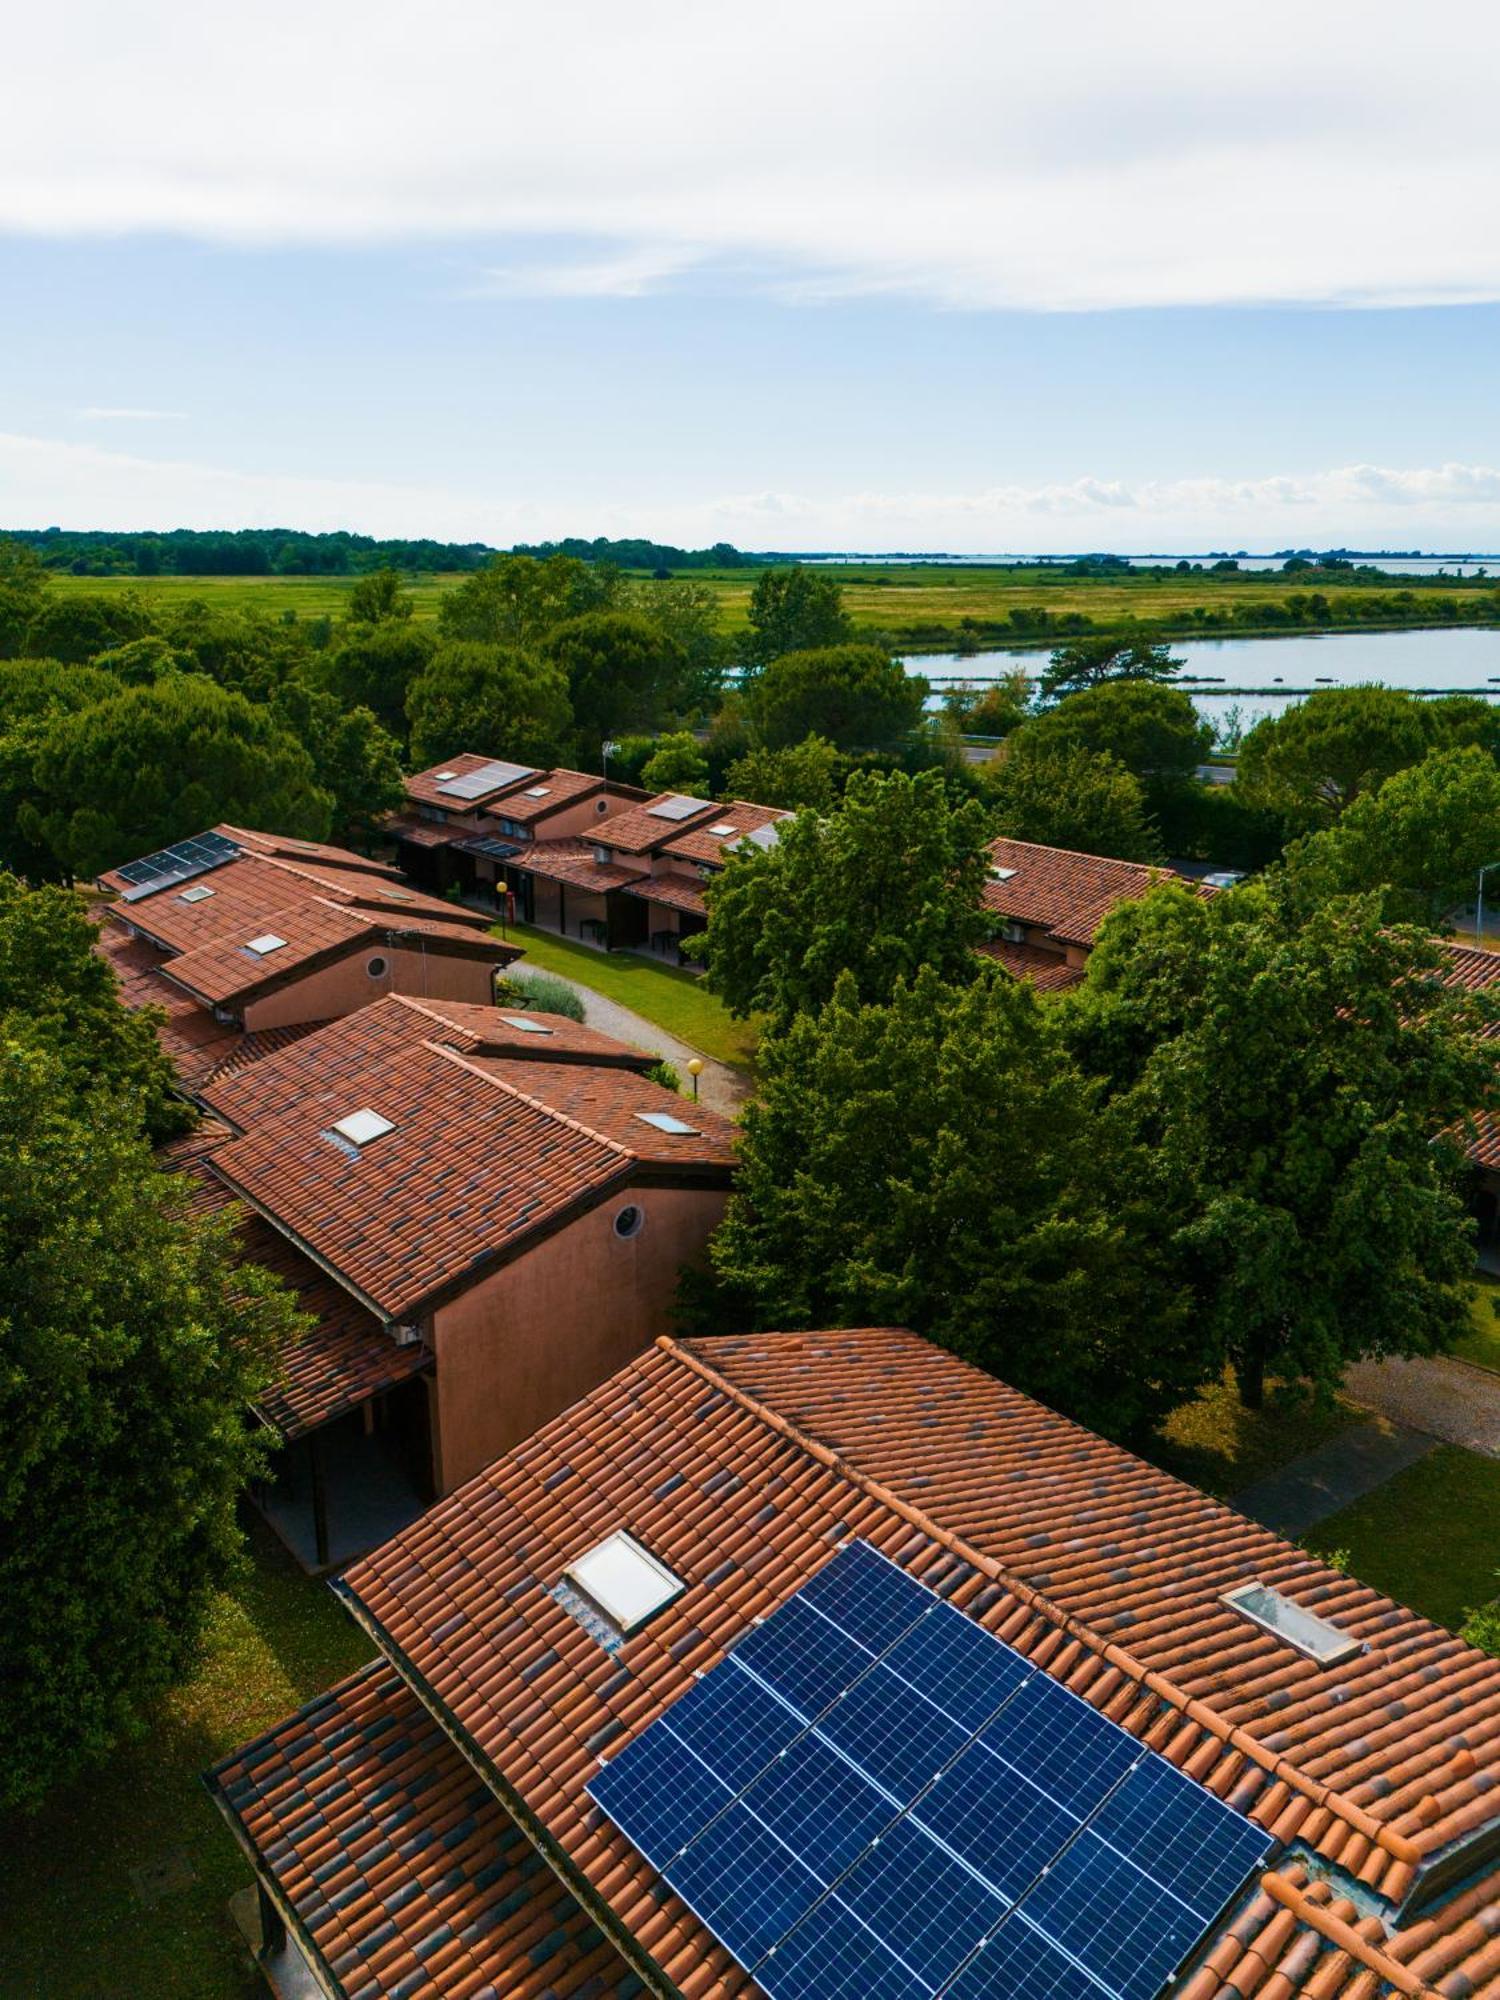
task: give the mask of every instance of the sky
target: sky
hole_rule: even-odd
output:
[[[552,0],[543,8],[460,0],[435,13],[375,0],[265,0],[255,8],[61,0],[10,22],[0,83],[0,525],[137,528],[277,525],[493,542],[623,534],[763,549],[1173,552],[1313,546],[1500,552],[1500,229],[1500,121],[1493,109],[1500,12],[1489,0],[1260,1],[928,0],[923,6],[768,0],[751,9],[662,1]]]

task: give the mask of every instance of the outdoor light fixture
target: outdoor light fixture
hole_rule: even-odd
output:
[[[699,1087],[699,1078],[704,1067],[703,1059],[695,1056],[689,1059],[686,1065],[688,1072],[692,1076],[694,1102],[698,1101]]]

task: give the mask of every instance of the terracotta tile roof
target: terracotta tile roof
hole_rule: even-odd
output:
[[[334,1991],[354,2000],[631,2000],[644,1989],[420,1705],[382,1662],[355,1674],[207,1773],[205,1783],[243,1845],[277,1886],[284,1915]]]
[[[1015,978],[1028,980],[1038,991],[1063,991],[1077,986],[1085,977],[1084,968],[1070,965],[1062,955],[1038,946],[998,938],[990,940],[979,947],[981,954],[998,962]]]
[[[676,875],[646,877],[625,887],[624,893],[636,899],[656,903],[688,913],[707,917],[707,908],[701,889],[684,877]]]
[[[1500,1663],[1209,1499],[907,1333],[881,1329],[660,1344],[348,1572],[334,1586],[504,1801],[523,1811],[556,1865],[607,1913],[622,1948],[642,1950],[692,2000],[756,1990],[584,1795],[587,1778],[720,1658],[749,1625],[803,1585],[842,1540],[861,1535],[1283,1841],[1298,1840],[1314,1870],[1338,1869],[1395,1919],[1426,1865],[1500,1819],[1492,1782],[1500,1766]],[[615,1654],[606,1653],[550,1594],[568,1560],[625,1527],[688,1586]],[[1221,1604],[1222,1591],[1256,1576],[1364,1641],[1359,1656],[1322,1668]],[[1350,1966],[1317,1993],[1372,1991]]]
[[[695,823],[688,831],[669,841],[663,851],[667,854],[710,865],[721,865],[749,833],[791,818],[791,812],[739,800],[717,807],[712,819]],[[733,833],[720,835],[713,830],[721,825],[733,827]]]
[[[417,803],[436,806],[457,816],[470,816],[478,812],[481,805],[514,790],[543,781],[541,773],[528,770],[522,775],[509,778],[474,799],[466,799],[442,790],[439,781],[443,774],[462,777],[487,765],[521,761],[473,752],[459,754],[425,770],[407,777],[404,784],[407,797]]]
[[[440,1000],[418,1000],[410,996],[399,996],[403,1004],[432,1024],[421,1031],[428,1040],[442,1042],[473,1055],[496,1055],[547,1063],[581,1063],[646,1072],[661,1058],[563,1016],[504,1006],[483,1006]]]
[[[312,1316],[313,1326],[283,1352],[277,1381],[258,1401],[257,1411],[289,1441],[316,1429],[429,1368],[433,1356],[422,1342],[399,1346],[381,1323],[264,1218],[238,1201],[212,1170],[210,1161],[234,1137],[228,1126],[210,1116],[196,1130],[161,1150],[162,1164],[186,1174],[191,1191],[190,1205],[196,1214],[229,1213],[234,1219],[241,1258],[272,1272],[293,1292],[298,1311]]]
[[[568,838],[536,844],[519,852],[509,865],[521,871],[601,894],[640,881],[644,867],[599,863],[595,858],[596,842],[592,839]]]
[[[425,821],[402,818],[393,818],[385,823],[384,832],[391,839],[424,848],[437,848],[452,845],[463,836],[463,829]]]
[[[593,793],[606,791],[603,777],[563,768],[540,772],[496,803],[486,805],[483,816],[493,818],[503,817],[523,826],[529,826]],[[538,789],[545,795],[536,799],[528,794]]]
[[[1483,991],[1500,984],[1500,953],[1452,940],[1442,940],[1443,947],[1451,964],[1445,976],[1446,984],[1471,991]]]
[[[705,824],[710,818],[717,819],[721,809],[709,800],[699,801],[701,808],[677,819],[665,818],[654,812],[653,808],[681,795],[663,792],[605,822],[599,830],[599,839],[620,854],[643,856],[665,847],[668,842],[680,839],[688,828]]]
[[[991,866],[1014,871],[1008,880],[989,879],[984,888],[984,906],[1000,915],[1044,929],[1062,942],[1089,946],[1103,921],[1120,902],[1139,898],[1158,880],[1175,878],[1175,871],[1002,838],[990,843]]]
[[[641,1108],[683,1111],[679,1097],[628,1070],[464,1055],[448,1041],[426,1038],[431,1019],[390,997],[207,1089],[204,1100],[241,1133],[214,1158],[215,1170],[389,1319],[409,1320],[431,1296],[485,1274],[577,1208],[587,1208],[646,1171],[727,1186],[734,1128],[704,1107],[693,1108],[694,1135],[664,1135],[632,1115]],[[395,1127],[359,1150],[329,1135],[336,1121],[363,1107],[380,1112]]]
[[[260,855],[280,857],[290,862],[303,865],[326,865],[340,871],[387,878],[399,885],[402,879],[399,870],[387,863],[328,844],[301,840],[220,823],[212,830],[233,840],[248,852]]]

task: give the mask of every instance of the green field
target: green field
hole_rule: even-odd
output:
[[[301,1574],[258,1520],[250,1527],[251,1567],[244,1583],[219,1599],[199,1673],[166,1701],[145,1737],[118,1750],[102,1768],[61,1791],[35,1818],[0,1821],[0,1845],[7,1857],[0,1929],[0,1995],[28,2000],[249,2000],[262,1990],[227,1912],[228,1898],[251,1880],[250,1870],[198,1778],[205,1767],[277,1721],[372,1656],[369,1642],[342,1611],[326,1585]]]
[[[1080,617],[1096,632],[1148,631],[1179,637],[1197,633],[1246,635],[1279,630],[1381,629],[1384,625],[1490,623],[1500,620],[1500,595],[1494,580],[1436,583],[1427,578],[1414,591],[1398,577],[1379,582],[1244,575],[1223,577],[1134,574],[1096,578],[1068,576],[1056,568],[1016,568],[898,564],[826,565],[843,587],[846,606],[862,631],[886,635],[910,650],[943,650],[961,645],[1044,644],[1057,637],[1054,624],[1029,630],[1012,622],[1042,611],[1049,621]],[[91,578],[52,573],[53,586],[61,592],[137,591],[147,602],[170,604],[192,600],[307,618],[340,617],[354,579],[291,577]],[[744,629],[755,569],[683,572],[717,592],[725,632]],[[441,596],[463,579],[456,574],[414,578],[418,618],[432,619]],[[1314,590],[1327,600],[1326,610],[1281,625],[1255,622],[1277,616],[1290,597],[1308,598]]]

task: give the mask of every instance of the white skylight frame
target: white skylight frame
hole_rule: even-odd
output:
[[[330,1130],[351,1145],[361,1149],[375,1140],[396,1129],[394,1122],[366,1106],[334,1122]]]
[[[660,1132],[674,1136],[701,1136],[701,1130],[668,1112],[651,1110],[636,1112],[635,1117]]]
[[[195,904],[212,897],[217,893],[212,887],[202,883],[195,883],[180,893],[178,900],[184,903]]]
[[[526,1017],[512,1014],[503,1014],[499,1017],[507,1026],[524,1034],[542,1036],[551,1036],[556,1030]]]
[[[446,769],[441,771],[434,773],[431,781],[436,784],[440,784],[452,781],[459,775],[455,770]]]
[[[707,830],[711,836],[727,839],[737,836],[741,830],[731,822],[721,821],[709,826]]]
[[[256,956],[264,957],[286,947],[288,940],[273,932],[265,932],[247,941],[245,948]]]
[[[552,787],[543,785],[539,785],[525,789],[523,796],[535,800],[539,800],[551,795]]]
[[[654,1557],[624,1530],[614,1533],[566,1566],[563,1575],[622,1635],[631,1635],[687,1588],[685,1582]]]
[[[1362,1653],[1364,1641],[1323,1619],[1258,1578],[1222,1594],[1220,1601],[1267,1633],[1323,1667],[1337,1665]]]
[[[990,879],[1000,882],[1008,881],[1014,877],[1018,871],[1016,869],[992,865],[989,871]]]

